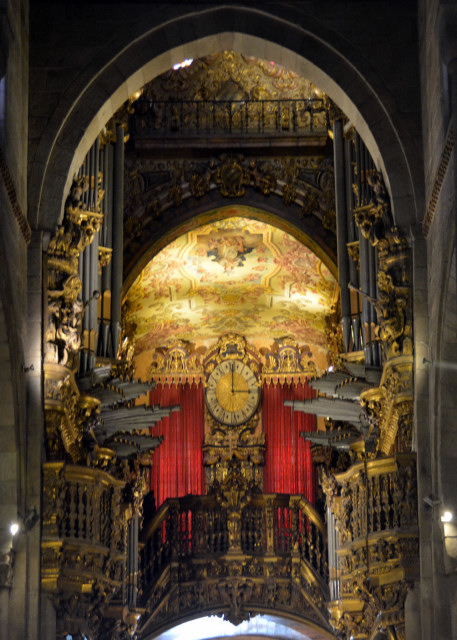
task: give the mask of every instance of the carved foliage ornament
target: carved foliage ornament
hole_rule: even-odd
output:
[[[315,364],[312,359],[313,355],[308,346],[299,346],[297,342],[288,336],[277,340],[269,350],[265,349],[261,351],[264,358],[264,365],[262,371],[262,377],[264,382],[283,383],[297,382],[301,382],[316,374],[316,369]]]
[[[47,326],[45,332],[45,395],[46,431],[49,455],[58,456],[62,454],[61,447],[70,456],[73,462],[79,461],[83,458],[82,441],[82,425],[88,414],[87,401],[81,402],[75,379],[81,342],[81,327],[84,308],[80,299],[81,285],[79,274],[79,254],[89,245],[100,228],[104,216],[100,211],[100,204],[104,194],[101,188],[101,175],[98,176],[98,184],[90,186],[90,179],[86,176],[81,176],[75,179],[65,206],[65,214],[63,224],[51,239],[47,250],[48,282]],[[90,188],[94,189],[94,210],[90,209],[88,194]],[[89,408],[89,413],[96,409],[96,402]]]
[[[150,367],[150,375],[152,379],[163,383],[184,382],[198,382],[202,380],[203,372],[202,357],[206,350],[205,348],[200,348],[196,350],[194,344],[180,340],[167,347],[161,347],[157,348],[153,351],[152,360]]]
[[[127,172],[125,185],[126,203],[124,212],[127,243],[141,235],[141,228],[147,222],[155,226],[162,224],[162,212],[169,206],[179,207],[186,197],[202,198],[216,188],[224,198],[243,197],[248,187],[267,196],[274,192],[282,198],[285,205],[289,206],[293,203],[299,207],[299,217],[314,215],[322,219],[325,228],[335,232],[333,169],[331,163],[318,157],[304,158],[289,158],[253,159],[237,154],[225,154],[204,162],[185,160],[163,161],[143,161],[139,168],[137,163]]]

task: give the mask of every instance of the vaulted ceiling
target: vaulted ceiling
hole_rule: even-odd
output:
[[[125,302],[130,321],[135,324],[135,346],[137,358],[146,358],[156,348],[170,345],[177,340],[190,341],[197,346],[211,346],[223,333],[233,332],[240,333],[259,348],[285,336],[293,336],[300,345],[308,345],[318,369],[325,367],[327,359],[326,318],[336,297],[336,282],[329,270],[314,253],[291,235],[269,224],[247,217],[253,213],[250,207],[237,205],[225,212],[229,217],[188,231],[177,238],[155,256],[143,270],[128,292]]]

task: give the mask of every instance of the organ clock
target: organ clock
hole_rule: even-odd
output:
[[[260,400],[260,385],[252,369],[246,364],[240,360],[234,359],[228,359],[221,362],[216,366],[208,377],[205,395],[207,407],[213,418],[218,422],[228,426],[240,426],[249,420],[257,410]]]

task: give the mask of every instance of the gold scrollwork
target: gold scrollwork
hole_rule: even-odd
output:
[[[165,348],[158,348],[153,351],[149,373],[152,379],[162,383],[191,382],[198,382],[202,380],[203,374],[202,355],[205,349],[200,349],[196,350],[194,344],[180,340]]]
[[[308,346],[299,346],[295,340],[289,337],[285,337],[276,340],[269,350],[264,350],[263,355],[264,363],[262,369],[262,378],[264,382],[281,382],[279,383],[302,382],[316,374],[316,369],[311,353]]]

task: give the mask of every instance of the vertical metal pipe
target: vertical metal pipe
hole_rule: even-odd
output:
[[[86,304],[90,297],[90,248],[88,245],[84,250],[80,258],[82,261],[82,300],[84,307],[82,322],[82,329],[83,347],[80,353],[80,369],[81,373],[85,373],[87,370],[87,361],[88,357],[87,344],[89,328],[89,319]]]
[[[368,240],[364,238],[361,232],[359,230],[359,245],[360,263],[361,285],[361,289],[363,293],[362,298],[362,334],[365,357],[365,362],[367,366],[372,366],[371,350],[369,345],[371,313],[370,312],[371,306],[366,295],[369,295],[370,288],[369,273],[369,249]]]
[[[361,155],[361,140],[359,134],[356,133],[355,141],[356,169],[356,181],[358,197],[358,201],[356,204],[360,206],[363,204],[362,184],[361,175],[362,168]]]
[[[97,343],[98,331],[98,299],[94,296],[98,288],[98,250],[99,244],[98,233],[96,233],[92,242],[89,248],[90,264],[90,301],[88,306],[89,322],[89,344],[87,369],[90,370],[94,369],[96,363],[95,352]]]
[[[98,302],[94,295],[98,288],[98,259],[99,233],[96,232],[88,251],[89,273],[89,304],[86,312],[88,315],[88,352],[87,371],[92,370],[95,366],[95,356],[96,344],[98,333]],[[98,136],[90,151],[91,165],[90,187],[91,197],[91,210],[95,212],[97,208],[98,190],[99,154],[99,139]]]
[[[127,604],[130,610],[135,610],[137,605],[138,571],[138,546],[139,524],[139,519],[138,512],[135,512],[129,523],[128,533],[127,568]]]
[[[345,143],[345,174],[346,182],[347,234],[348,242],[354,242],[358,240],[355,224],[352,213],[355,205],[353,190],[352,186],[355,180],[353,162],[354,164],[354,143],[348,139]],[[359,294],[352,290],[350,299],[351,305],[351,319],[353,346],[353,350],[357,351],[361,349],[360,332],[360,316],[361,310],[359,304]],[[360,284],[359,271],[354,260],[349,259],[349,282],[360,290]]]
[[[116,140],[114,152],[113,183],[113,200],[112,255],[111,300],[111,321],[112,357],[116,356],[119,344],[121,329],[121,296],[123,276],[123,200],[124,166],[124,131],[122,125],[116,125]]]
[[[349,281],[349,266],[347,248],[347,218],[344,152],[343,125],[341,119],[334,122],[333,130],[334,134],[334,168],[337,244],[338,268],[338,272],[341,295],[343,340],[344,346],[346,353],[350,350],[351,327],[350,296],[348,287]]]
[[[104,161],[103,186],[105,193],[104,200],[103,245],[108,248],[112,248],[112,214],[113,192],[113,146],[110,144],[104,148]],[[102,286],[103,290],[110,290],[111,286],[111,262],[103,271],[103,282]]]
[[[372,366],[379,366],[378,355],[377,342],[374,341],[374,329],[377,323],[376,311],[372,303],[369,303],[370,321],[370,346],[372,362]],[[375,248],[369,243],[369,294],[372,299],[376,299],[376,273],[375,252]]]
[[[379,265],[378,262],[378,254],[375,249],[375,271],[376,277],[375,296],[376,300],[379,300],[379,290],[377,277]],[[378,339],[377,343],[378,361],[378,366],[382,366],[383,362],[383,354],[382,343]],[[378,324],[378,318],[376,309],[374,309],[376,320],[376,324]]]
[[[97,207],[98,195],[98,183],[100,160],[100,143],[98,135],[93,146],[93,178],[94,182],[93,195],[93,210],[95,211]]]
[[[138,512],[135,512],[133,526],[134,524],[133,541],[133,584],[132,603],[131,605],[132,609],[136,609],[137,603],[138,579],[138,548],[139,526],[139,519]]]
[[[103,247],[112,248],[112,185],[113,163],[113,145],[107,144],[102,151],[103,163],[103,188],[105,193],[103,201],[103,210],[104,214],[103,229]],[[98,354],[102,357],[108,357],[112,351],[110,347],[111,341],[111,331],[110,318],[111,300],[110,296],[111,290],[111,262],[103,268],[100,289],[102,297],[101,300],[101,318]]]

